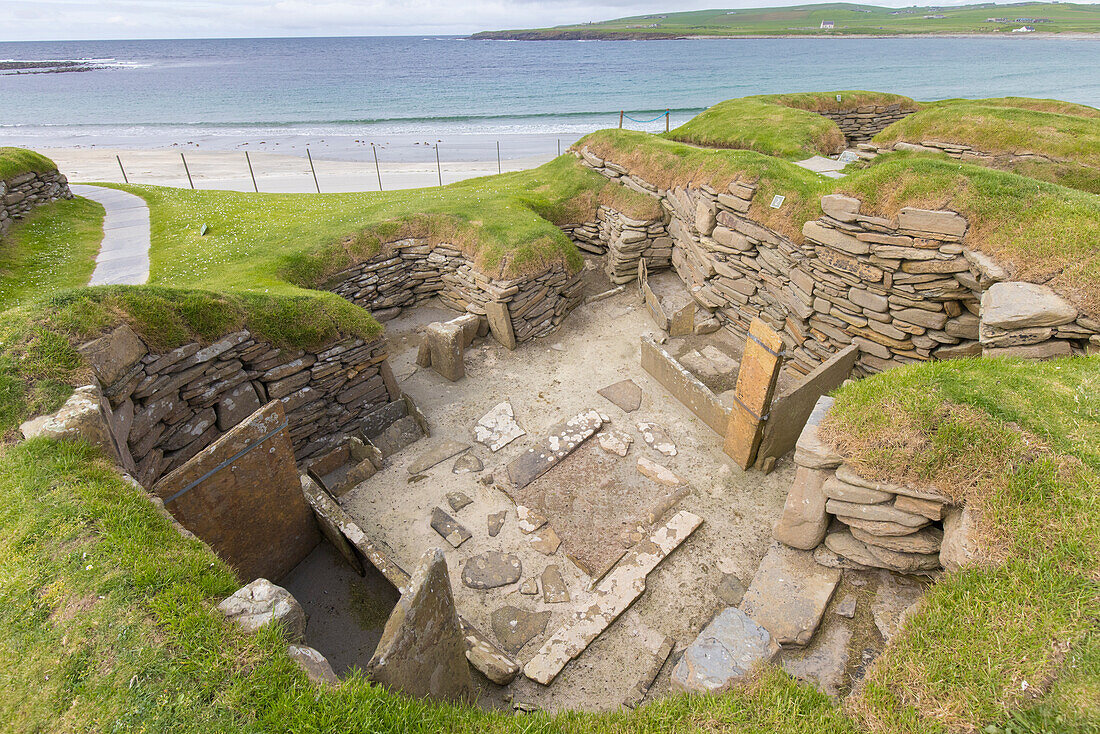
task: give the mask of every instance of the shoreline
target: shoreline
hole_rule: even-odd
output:
[[[693,40],[750,40],[754,39],[793,40],[886,39],[929,38],[980,39],[988,38],[1086,40],[1100,40],[1100,32],[1069,31],[1065,32],[1048,32],[1036,31],[1028,33],[994,32],[889,33],[775,34],[715,34],[693,35],[666,35],[632,34],[628,32],[617,33],[613,31],[601,35],[581,38],[555,37],[551,35],[539,36],[537,32],[518,32],[510,36],[489,37],[479,38],[474,35],[469,36],[464,40],[481,41],[526,41],[530,42],[547,41],[569,41],[580,42],[603,41],[670,41]]]
[[[185,153],[188,170],[195,189],[253,192],[253,183],[243,151],[215,151],[111,148],[39,147],[38,151],[52,159],[72,183],[125,183],[116,156],[121,159],[129,183],[188,188],[190,183],[179,153]],[[380,174],[384,191],[438,186],[440,177],[435,161],[380,162],[376,171],[373,160],[343,160],[314,156],[313,163],[321,193],[378,192]],[[264,193],[316,193],[316,188],[308,159],[304,156],[251,151],[249,155],[258,190]],[[441,161],[442,181],[444,185],[471,178],[498,174],[496,158],[467,161]],[[499,170],[504,173],[534,168],[553,159],[554,155],[545,154],[502,159]]]

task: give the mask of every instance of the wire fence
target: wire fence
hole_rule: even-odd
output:
[[[619,125],[619,129],[623,129],[625,120],[644,125],[650,124],[659,120],[664,119],[666,133],[670,131],[670,120],[671,110],[666,109],[665,111],[650,119],[638,119],[630,115],[627,115],[624,110],[620,112]]]
[[[233,163],[232,151],[180,151],[176,170],[166,169],[163,154],[157,151],[128,153],[124,162],[123,154],[114,154],[114,162],[123,183],[182,181],[192,190],[202,187],[198,184],[209,183],[213,189],[229,182],[238,187],[242,182],[249,184],[254,192],[305,188],[302,183],[317,193],[336,190],[381,191],[430,185],[429,176],[440,186],[470,177],[521,169],[547,161],[564,153],[573,139],[550,138],[535,145],[528,141],[504,143],[499,140],[405,143],[405,148],[389,145],[363,144],[354,150],[326,148],[316,159],[309,145],[304,147],[305,157],[286,151],[240,151],[239,165]],[[386,161],[396,153],[398,160]]]

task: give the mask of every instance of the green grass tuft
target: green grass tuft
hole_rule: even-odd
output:
[[[6,180],[28,172],[45,173],[57,170],[56,164],[47,157],[29,149],[10,147],[0,147],[0,180]]]

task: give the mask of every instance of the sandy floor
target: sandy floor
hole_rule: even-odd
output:
[[[626,459],[631,468],[641,454],[661,462],[689,480],[693,490],[678,506],[704,517],[704,525],[648,576],[648,589],[634,605],[546,688],[521,676],[505,690],[486,686],[487,705],[506,705],[506,697],[545,708],[616,709],[652,661],[653,652],[666,635],[676,639],[680,651],[723,604],[715,593],[724,573],[734,573],[747,585],[771,541],[770,529],[780,511],[794,472],[788,458],[770,476],[742,472],[721,452],[722,439],[674,399],[639,366],[639,337],[655,330],[634,288],[623,294],[576,309],[559,332],[509,352],[490,339],[479,341],[466,352],[467,377],[456,384],[415,365],[416,325],[453,316],[452,312],[425,307],[386,325],[393,350],[390,359],[401,385],[426,415],[434,434],[399,453],[383,471],[344,497],[341,502],[405,569],[429,547],[445,547],[460,612],[492,637],[490,612],[506,603],[530,611],[551,611],[548,629],[521,649],[516,658],[525,663],[573,610],[585,604],[590,578],[559,551],[550,558],[535,551],[517,527],[513,503],[503,492],[480,484],[476,474],[453,475],[453,458],[427,471],[427,477],[411,482],[407,464],[445,438],[469,443],[490,472],[525,450],[553,424],[592,407],[607,415],[611,425],[636,439]],[[487,591],[476,591],[461,584],[461,569],[466,558],[494,548],[520,556],[524,579],[539,575],[551,563],[561,569],[572,597],[569,603],[545,604],[541,597],[519,595],[518,584]],[[483,414],[503,399],[509,401],[527,434],[495,454],[472,440],[472,427]],[[435,505],[448,509],[444,494],[461,490],[475,501],[452,515],[474,535],[459,548],[452,549],[429,527],[428,516]],[[641,408],[628,415],[595,391],[629,377],[644,390]],[[677,445],[678,456],[666,458],[644,444],[635,424],[644,419],[661,425]],[[503,531],[495,538],[488,537],[486,515],[497,510],[509,510]],[[665,694],[670,664],[649,696]],[[564,463],[547,474],[568,469]]]
[[[189,183],[179,150],[120,150],[100,148],[57,148],[39,150],[55,161],[72,182],[124,182],[116,155],[120,158],[130,183],[159,185],[187,188]],[[184,154],[195,188],[243,191],[253,191],[253,185],[244,152],[187,150]],[[278,193],[310,193],[316,191],[309,163],[304,156],[255,152],[249,153],[258,191]],[[372,161],[353,161],[331,160],[314,157],[318,185],[323,193],[379,190],[378,174]],[[435,186],[439,185],[439,174],[434,161],[407,163],[379,163],[383,190],[389,190]],[[496,159],[476,162],[442,162],[442,182],[446,184],[469,178],[499,173]],[[552,154],[501,160],[501,170],[505,172],[532,168],[551,160]]]

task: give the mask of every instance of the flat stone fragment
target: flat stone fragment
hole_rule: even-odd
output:
[[[423,438],[424,434],[421,428],[412,416],[405,416],[392,423],[380,434],[372,439],[372,443],[379,449],[384,457],[393,456],[406,447]]]
[[[505,686],[511,683],[520,672],[520,665],[502,650],[492,643],[474,628],[460,618],[462,622],[465,635],[466,657],[472,665],[491,681],[501,686]]]
[[[824,568],[817,564],[809,553],[791,549],[781,544],[773,544],[762,561],[739,607],[770,632],[774,640],[781,645],[789,644],[802,645],[809,643],[840,580],[840,571]]]
[[[828,396],[822,396],[816,404],[797,441],[794,460],[798,466],[814,469],[833,469],[841,465],[843,458],[832,445],[822,440],[820,436],[820,425],[827,415],[835,400]]]
[[[496,537],[501,530],[507,517],[507,510],[503,510],[498,512],[489,514],[487,517],[487,529],[490,537]]]
[[[456,459],[451,471],[455,474],[477,473],[484,469],[484,464],[479,458],[471,453],[464,453]]]
[[[881,504],[871,505],[850,503],[833,500],[828,500],[826,504],[826,512],[843,518],[850,517],[862,520],[885,521],[916,528],[927,524],[928,518],[899,510],[890,505]]]
[[[671,674],[671,685],[674,690],[693,693],[717,693],[726,690],[751,671],[755,664],[771,661],[780,648],[767,631],[739,609],[730,607],[719,613],[687,648]]]
[[[490,617],[492,629],[506,651],[513,653],[517,652],[527,643],[544,632],[551,614],[549,611],[531,612],[523,610],[511,605],[507,605],[493,611]]]
[[[106,388],[111,386],[128,373],[128,371],[149,352],[144,343],[128,325],[122,324],[109,334],[84,344],[77,349],[91,365],[101,384]]]
[[[915,527],[900,524],[886,521],[871,521],[848,517],[838,517],[837,519],[846,524],[851,528],[858,528],[868,533],[878,536],[903,536],[911,534],[920,530],[927,525],[930,521],[924,525]]]
[[[894,502],[895,508],[903,511],[921,515],[931,520],[942,520],[946,505],[942,502],[899,495]]]
[[[685,483],[683,479],[666,467],[641,455],[637,461],[637,468],[640,473],[649,478],[663,485],[673,487],[679,486]]]
[[[475,440],[487,446],[491,451],[496,452],[516,439],[527,433],[516,423],[512,406],[507,402],[500,402],[480,419],[474,429],[475,433]]]
[[[473,500],[462,492],[448,492],[445,496],[451,508],[456,512],[471,504]]]
[[[612,570],[597,584],[592,596],[592,603],[584,610],[577,613],[550,637],[531,660],[524,666],[524,673],[528,678],[547,686],[568,662],[579,655],[645,591],[647,575],[666,557],[690,536],[703,522],[702,518],[685,511],[679,511],[662,526],[624,555]]]
[[[445,539],[454,547],[458,547],[473,535],[438,506],[432,509],[431,522],[431,527]]]
[[[888,573],[881,573],[879,585],[871,605],[871,611],[875,624],[885,641],[889,642],[899,631],[907,615],[924,595],[924,588],[907,579]]]
[[[1077,316],[1077,309],[1071,304],[1047,286],[1023,282],[1002,282],[993,284],[983,293],[981,301],[981,321],[983,325],[1012,330],[1034,327],[1058,326],[1073,321]]]
[[[463,629],[455,608],[446,562],[442,550],[432,549],[424,555],[386,623],[376,650],[366,668],[368,678],[389,688],[397,689],[412,697],[454,700],[470,698],[474,689],[467,659],[467,645]]]
[[[640,407],[642,392],[640,387],[630,379],[627,379],[600,389],[597,393],[628,413],[635,411]]]
[[[548,565],[541,575],[541,583],[543,595],[543,599],[545,603],[556,603],[569,602],[570,596],[567,587],[559,569],[556,565]]]
[[[746,590],[739,578],[733,574],[724,574],[715,592],[719,599],[728,606],[736,606],[740,604],[744,597]]]
[[[865,479],[861,476],[848,464],[843,464],[836,471],[836,478],[840,481],[853,485],[891,494],[931,500],[948,503],[948,498],[941,494],[932,490],[921,490],[901,485]]]
[[[849,659],[849,646],[852,635],[849,625],[842,623],[835,623],[823,631],[822,638],[808,649],[804,650],[795,649],[782,652],[780,665],[786,672],[799,679],[813,683],[817,688],[830,697],[837,698],[846,681],[847,666]]]
[[[623,707],[634,708],[643,701],[665,664],[675,646],[675,640],[667,636],[654,654],[650,665],[623,701]]]
[[[547,523],[548,519],[544,515],[537,511],[522,505],[516,506],[517,524],[522,533],[528,534],[533,533]]]
[[[551,525],[547,525],[530,535],[530,544],[533,549],[545,555],[553,555],[557,550],[561,543],[560,538]]]
[[[469,448],[468,444],[450,440],[446,440],[422,453],[408,466],[408,474],[419,474]]]
[[[230,620],[242,628],[245,632],[252,633],[269,624],[278,624],[282,626],[287,639],[291,642],[299,642],[304,639],[307,622],[306,614],[295,598],[285,589],[272,583],[266,579],[259,578],[241,588],[218,605],[218,609]]]
[[[827,535],[825,539],[825,547],[842,558],[852,561],[860,568],[875,568],[880,567],[877,558],[869,553],[866,544],[854,539],[849,532],[835,532]]]
[[[538,578],[531,577],[533,578],[526,579],[520,586],[519,591],[520,594],[532,596],[539,593]]]
[[[340,682],[327,659],[318,651],[312,647],[295,645],[289,645],[288,650],[288,656],[303,670],[310,681],[316,684],[334,686]]]
[[[638,422],[637,428],[646,444],[663,455],[671,457],[677,455],[677,450],[675,445],[662,428],[651,422]]]
[[[895,498],[894,494],[887,492],[847,483],[834,476],[826,481],[822,487],[822,491],[827,498],[845,502],[860,504],[879,504],[891,501]]]
[[[857,603],[857,597],[853,594],[846,594],[836,606],[834,611],[839,616],[851,619],[855,614]]]
[[[489,551],[469,558],[465,563],[462,573],[462,581],[468,587],[481,590],[496,588],[517,582],[522,574],[522,568],[520,560],[517,556],[496,551]]]
[[[604,422],[604,417],[595,410],[588,410],[552,427],[547,438],[540,441],[538,447],[529,449],[507,464],[507,478],[518,488],[525,487],[558,463],[600,429]]]
[[[930,553],[902,552],[867,543],[866,548],[878,561],[877,566],[903,574],[916,573],[936,570],[940,568],[939,554],[938,549],[934,552]]]
[[[599,446],[606,452],[623,457],[627,455],[633,442],[633,437],[622,431],[611,429],[599,432],[596,436]]]
[[[861,564],[839,555],[835,552],[831,550],[824,544],[821,544],[812,551],[813,558],[818,564],[828,568],[842,569],[864,571],[873,570],[873,567]]]
[[[910,534],[897,536],[882,536],[867,532],[856,527],[851,527],[850,531],[853,537],[867,544],[898,552],[923,554],[940,553],[943,536],[943,532],[937,528],[929,527]]]
[[[944,517],[943,526],[944,530],[940,554],[941,565],[948,571],[958,570],[972,563],[978,552],[978,547],[974,536],[975,530],[975,519],[969,508],[951,508]]]

